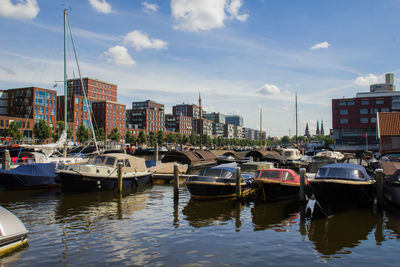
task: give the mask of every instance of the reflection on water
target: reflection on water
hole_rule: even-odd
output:
[[[309,224],[308,233],[309,238],[314,244],[317,251],[322,254],[327,255],[331,255],[347,253],[351,253],[351,249],[359,245],[363,240],[367,240],[369,234],[377,224],[377,216],[369,209],[355,209],[336,214],[329,218],[312,218]]]
[[[72,194],[63,194],[59,190],[41,191],[17,191],[0,193],[0,203],[20,218],[29,230],[29,246],[6,257],[0,259],[0,266],[33,266],[44,265],[49,266],[148,265],[155,266],[159,265],[178,266],[186,265],[207,266],[236,265],[314,265],[328,260],[331,265],[374,265],[384,262],[388,265],[397,265],[400,248],[400,207],[387,206],[382,214],[367,209],[353,210],[336,214],[330,218],[316,218],[309,210],[314,202],[310,203],[307,207],[291,200],[268,203],[241,203],[234,200],[197,201],[190,199],[190,195],[184,186],[179,188],[180,195],[178,200],[174,200],[172,186],[162,186],[154,185],[135,192],[125,192],[121,195],[111,192],[99,192]]]

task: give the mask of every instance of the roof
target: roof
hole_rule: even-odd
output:
[[[379,137],[386,136],[400,136],[400,112],[379,112],[377,116],[378,116],[378,133]]]

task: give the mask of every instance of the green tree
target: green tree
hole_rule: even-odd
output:
[[[282,137],[280,141],[281,144],[289,144],[290,143],[290,139],[289,136],[286,135]]]
[[[119,130],[116,126],[115,128],[113,128],[108,136],[108,140],[109,139],[112,141],[120,141],[121,139],[120,135]]]
[[[164,141],[164,132],[161,130],[159,130],[156,135],[156,139],[157,143],[161,145]]]
[[[46,122],[45,120],[40,120],[34,124],[34,127],[33,132],[35,137],[38,141],[39,143],[43,143],[44,141],[52,136],[52,132],[50,127]]]
[[[13,140],[18,140],[22,139],[22,135],[19,130],[20,129],[20,125],[17,124],[16,121],[11,121],[9,125],[9,128],[4,130],[4,136],[11,137],[12,137]]]
[[[90,139],[90,133],[89,129],[88,129],[82,124],[81,124],[78,129],[77,138],[77,140],[81,143],[85,142]]]
[[[104,128],[100,127],[102,128],[100,128],[96,130],[95,129],[96,140],[101,141],[105,141],[105,136],[106,136]]]
[[[183,136],[179,133],[178,132],[175,136],[176,142],[178,144],[182,144],[183,140]]]
[[[175,143],[177,142],[177,138],[176,138],[175,134],[171,133],[168,133],[165,138],[165,141],[169,143]]]
[[[138,140],[137,138],[139,144],[142,145],[146,143],[147,141],[147,137],[145,133],[143,132],[145,131],[140,131],[138,136]]]
[[[127,130],[125,135],[125,139],[126,143],[128,143],[132,145],[135,145],[136,141],[136,136],[130,133],[131,132]]]
[[[150,144],[150,146],[153,146],[154,148],[156,141],[156,134],[152,131],[150,131],[149,134],[149,138],[148,140]]]
[[[61,135],[64,130],[64,121],[57,121],[56,125],[56,129],[54,135],[54,139],[57,140],[59,139]]]

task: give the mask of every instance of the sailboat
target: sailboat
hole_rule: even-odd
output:
[[[44,155],[39,162],[20,165],[10,170],[4,169],[0,169],[0,185],[7,190],[14,189],[31,189],[52,187],[59,186],[55,179],[57,175],[55,170],[60,168],[64,169],[71,165],[87,163],[88,159],[80,157],[67,157],[66,153],[67,151],[67,85],[66,62],[66,42],[67,10],[64,10],[64,92],[65,96],[64,111],[65,112],[64,121],[65,125],[64,130],[57,142],[52,144],[36,145],[21,145],[26,148],[39,149]],[[57,157],[55,154],[59,148],[64,148],[64,152],[63,157]],[[73,41],[75,56],[77,60],[74,42]],[[94,136],[94,130],[91,122],[91,128]],[[80,73],[79,64],[78,65],[79,76],[81,77]],[[97,151],[97,143],[94,137]],[[87,101],[84,102],[87,106]]]

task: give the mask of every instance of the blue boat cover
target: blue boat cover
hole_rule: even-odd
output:
[[[56,163],[33,163],[31,164],[21,165],[16,168],[8,170],[2,169],[0,169],[0,175],[3,174],[19,175],[24,176],[33,176],[46,177],[50,176],[50,177],[54,176],[55,178],[56,174],[55,173]]]
[[[234,162],[230,163],[223,164],[209,168],[212,169],[220,169],[225,170],[230,172],[235,173],[235,168],[239,166],[238,165],[236,162]]]

